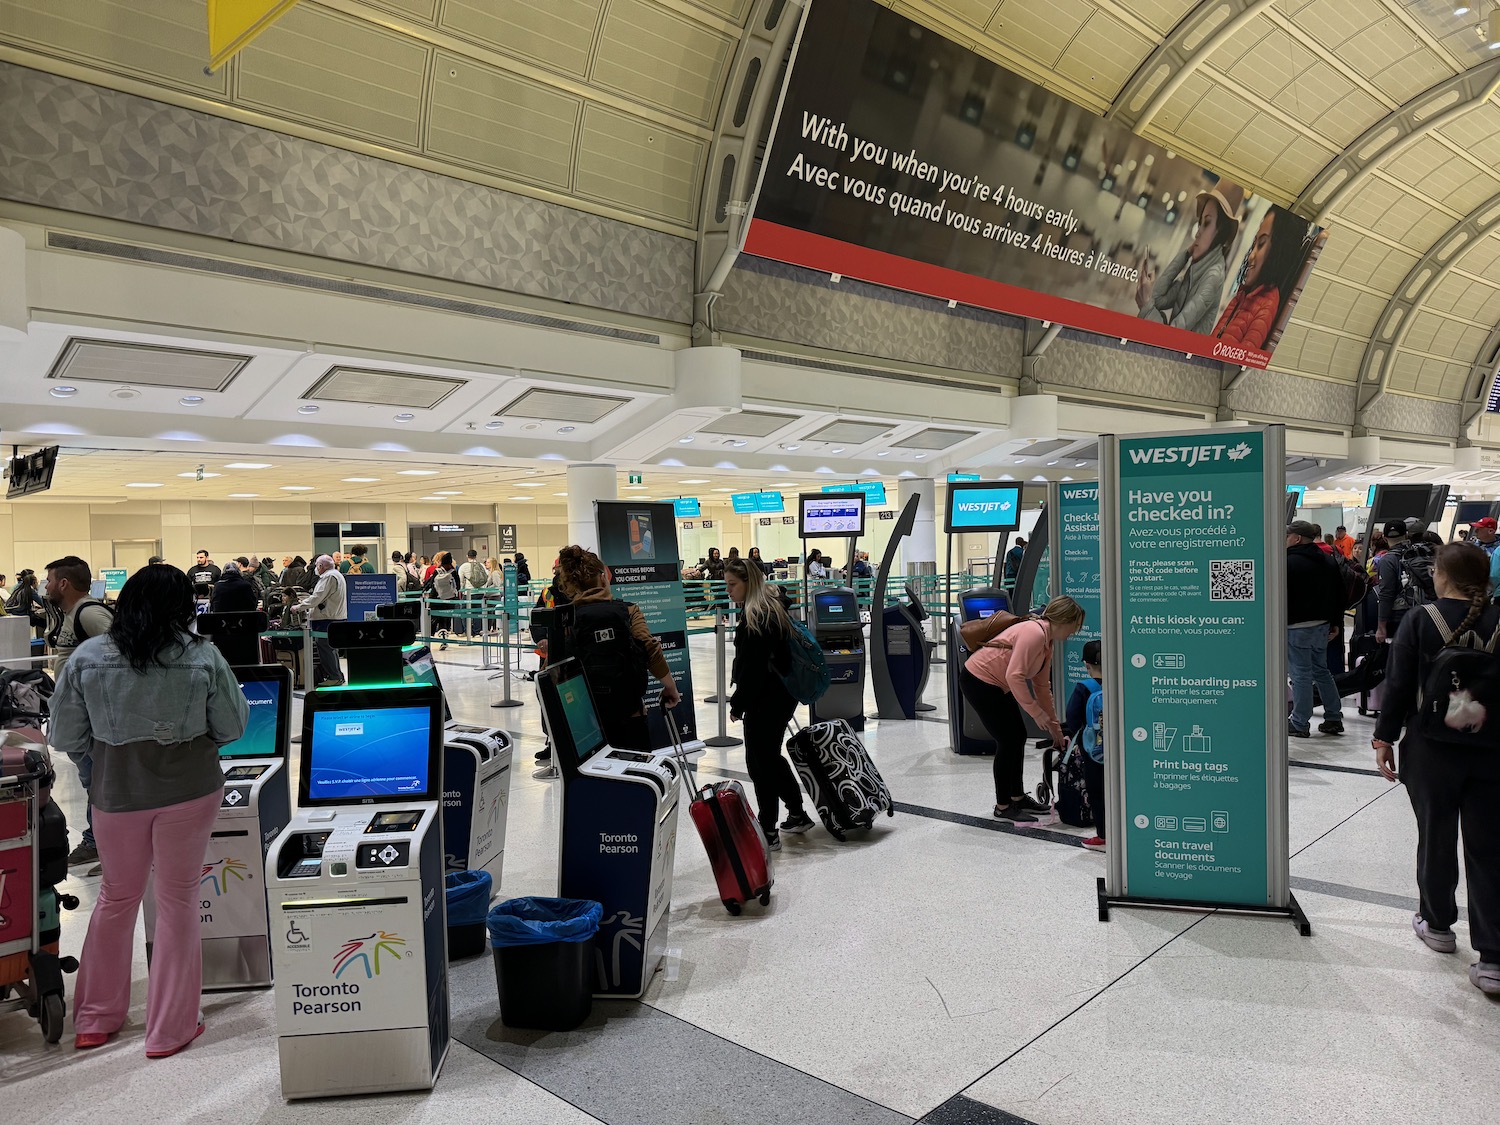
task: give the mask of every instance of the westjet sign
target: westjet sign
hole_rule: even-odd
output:
[[[978,483],[952,483],[948,487],[946,531],[1009,531],[1019,527],[1021,488],[1017,484]]]

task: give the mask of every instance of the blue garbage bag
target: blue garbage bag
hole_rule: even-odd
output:
[[[465,870],[448,873],[445,878],[447,914],[447,924],[451,927],[485,924],[494,882],[490,873],[482,870]]]
[[[489,911],[487,922],[491,946],[497,948],[567,942],[575,943],[592,940],[598,932],[602,918],[602,906],[597,901],[540,897],[523,897],[498,904]]]

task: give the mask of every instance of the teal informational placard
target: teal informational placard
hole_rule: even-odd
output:
[[[107,597],[114,598],[122,589],[129,575],[129,571],[124,568],[105,568],[100,571],[100,575],[105,584],[105,593]]]
[[[1102,636],[1101,598],[1100,527],[1098,482],[1064,483],[1057,486],[1055,552],[1059,561],[1057,591],[1074,599],[1085,609],[1085,627],[1063,644],[1062,693],[1060,697],[1065,704],[1076,684],[1086,677],[1082,656],[1084,643]]]
[[[1237,430],[1124,438],[1104,444],[1107,456],[1105,576],[1107,685],[1118,697],[1105,701],[1114,726],[1105,735],[1121,753],[1110,777],[1121,807],[1110,809],[1111,876],[1122,878],[1129,897],[1286,907],[1285,722],[1271,723],[1284,705],[1284,616],[1282,538],[1268,533],[1281,519],[1284,474],[1279,430]]]
[[[502,568],[503,586],[503,602],[508,621],[508,633],[513,636],[519,634],[519,625],[518,568],[512,563],[505,563]]]
[[[883,482],[877,481],[867,481],[863,482],[843,483],[822,486],[821,491],[825,493],[844,493],[857,492],[865,494],[869,507],[882,506],[886,503],[886,491]]]

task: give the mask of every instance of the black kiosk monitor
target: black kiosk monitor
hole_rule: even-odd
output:
[[[640,998],[665,954],[682,771],[672,751],[644,752],[609,747],[582,669],[576,660],[568,659],[544,668],[536,677],[545,723],[564,782],[560,836],[559,893],[562,897],[598,901],[603,906],[603,919],[595,949],[595,997]]]
[[[396,684],[315,690],[304,701],[298,812],[267,857],[267,882],[271,903],[282,1092],[288,1099],[432,1087],[447,1053],[449,1023],[444,866],[441,827],[443,727],[441,690],[431,685]],[[339,1004],[320,999],[337,994]]]
[[[273,979],[265,886],[262,879],[266,850],[286,826],[291,816],[290,782],[287,764],[290,736],[291,673],[282,665],[250,665],[231,669],[248,704],[247,724],[241,738],[220,747],[219,756],[225,783],[220,807],[204,856],[200,885],[203,988],[213,991],[270,987]],[[155,903],[149,894],[144,901],[148,960],[154,949]]]
[[[822,650],[830,671],[831,683],[826,693],[809,707],[810,723],[839,718],[845,719],[856,732],[864,728],[864,689],[866,670],[865,642],[859,608],[854,590],[845,587],[819,588],[812,594],[809,628]]]
[[[961,623],[985,619],[1000,610],[1011,610],[1010,598],[1006,591],[997,587],[982,587],[959,593],[959,613],[949,622],[947,640],[947,694],[951,747],[956,753],[965,755],[994,754],[997,748],[972,707],[962,693],[960,686],[963,667],[971,653],[961,636]]]

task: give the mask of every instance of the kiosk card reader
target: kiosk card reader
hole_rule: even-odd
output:
[[[997,587],[981,587],[959,593],[959,613],[949,624],[947,640],[947,679],[950,744],[955,753],[967,755],[995,754],[997,747],[960,689],[961,672],[970,652],[960,634],[960,623],[986,618],[998,610],[1010,610],[1010,600],[1006,591]]]
[[[672,751],[642,752],[608,747],[580,664],[570,659],[543,669],[536,677],[545,723],[564,782],[559,883],[561,897],[598,901],[604,910],[597,940],[595,996],[603,998],[640,998],[665,952],[674,861],[681,769]]]
[[[264,867],[265,851],[290,820],[291,806],[287,765],[292,691],[291,672],[282,665],[256,665],[232,669],[249,704],[249,717],[242,738],[219,748],[225,783],[221,806],[204,857],[199,888],[204,990],[212,991],[270,987],[272,975]],[[144,901],[148,961],[152,952],[155,921],[154,895],[147,894]]]
[[[504,852],[513,749],[511,736],[506,731],[449,721],[445,727],[443,813],[446,870],[485,870],[490,873],[494,890],[500,887]]]
[[[275,994],[282,1093],[288,1099],[432,1088],[446,1056],[450,1034],[441,814],[443,739],[441,692],[430,685],[397,685],[323,689],[308,693],[304,703],[298,813],[269,850],[266,865],[276,977]]]
[[[809,628],[822,649],[830,671],[831,683],[827,692],[810,707],[810,722],[817,722],[838,718],[845,719],[856,732],[864,729],[864,690],[866,663],[864,636],[855,592],[847,587],[818,588],[811,593]]]

